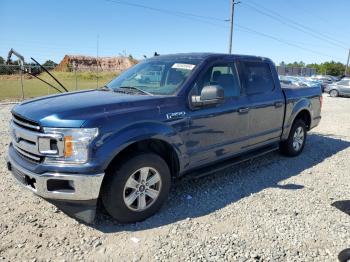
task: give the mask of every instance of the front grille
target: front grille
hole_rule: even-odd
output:
[[[11,125],[11,129],[12,143],[17,153],[23,158],[32,162],[39,163],[44,159],[39,152],[38,145],[38,138],[41,133],[39,132],[40,126],[36,122],[28,120],[16,114],[13,114]]]
[[[32,154],[21,149],[15,146],[14,147],[15,149],[20,156],[24,159],[34,163],[41,163],[43,160],[45,158],[37,155]]]
[[[39,124],[34,121],[26,119],[14,113],[11,115],[13,116],[12,119],[15,123],[23,128],[29,129],[32,130],[39,131],[40,129],[40,128]]]

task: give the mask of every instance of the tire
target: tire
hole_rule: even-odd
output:
[[[111,168],[102,190],[102,202],[107,212],[114,218],[120,222],[125,223],[131,223],[145,220],[156,213],[160,208],[167,198],[170,190],[171,178],[169,168],[165,161],[158,155],[151,153],[142,153],[124,161],[119,161],[120,165]]]
[[[350,248],[348,248],[340,252],[338,256],[338,260],[341,262],[346,262],[350,261]]]
[[[299,119],[298,119],[294,121],[287,140],[281,142],[280,145],[280,149],[281,153],[287,156],[291,156],[292,157],[297,156],[302,152],[305,145],[306,140],[307,132],[306,126],[303,120]]]
[[[337,90],[333,89],[332,91],[331,89],[329,93],[331,97],[338,97],[339,96],[339,92]]]

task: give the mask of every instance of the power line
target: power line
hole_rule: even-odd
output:
[[[195,14],[186,12],[157,8],[149,6],[139,4],[131,3],[119,0],[104,0],[107,2],[123,5],[146,9],[179,17],[196,21],[214,26],[218,28],[223,28],[228,29],[227,20],[225,20],[215,17],[200,15]],[[244,26],[236,24],[239,30],[248,33],[257,35],[274,40],[281,43],[309,52],[327,57],[335,57],[330,55],[329,55],[306,48],[290,41],[285,40],[271,35],[266,34]],[[214,21],[217,23],[227,23],[225,24],[217,24],[213,23]]]
[[[183,16],[199,18],[207,20],[219,21],[220,22],[225,22],[225,20],[220,18],[208,16],[198,15],[196,14],[179,11],[170,10],[168,9],[164,9],[148,6],[140,4],[132,3],[120,0],[104,0],[107,2],[111,2],[117,4],[130,6],[142,8],[146,9],[163,13],[171,14],[177,16]]]
[[[334,21],[331,20],[333,19],[326,19],[320,15],[316,14],[308,9],[301,5],[294,5],[294,2],[290,1],[285,1],[288,5],[292,7],[299,12],[301,11],[308,15],[313,17],[325,24],[329,24]],[[341,29],[341,32],[344,33],[346,33],[345,32],[349,34],[350,32],[349,30],[345,30],[347,29],[343,26],[342,27],[335,24],[335,23],[331,23],[334,25],[334,29]]]
[[[245,6],[261,14],[277,21],[281,23],[298,31],[300,31],[315,38],[325,41],[341,48],[347,50],[347,44],[345,42],[332,40],[327,36],[320,32],[318,32],[311,28],[307,26],[301,24],[289,18],[281,16],[281,15],[271,10],[266,8],[261,5],[254,3],[253,5],[249,3],[245,2],[244,1],[244,6]],[[260,10],[263,9],[267,11]],[[260,7],[261,9],[257,8]]]
[[[191,19],[191,20],[197,18],[205,19],[218,22],[224,22],[226,21],[219,18],[207,16],[200,15],[184,12],[157,8],[149,6],[131,3],[119,0],[104,0],[107,2],[111,2],[117,4],[131,6],[135,7],[142,8],[167,14],[177,16],[184,18]],[[236,24],[236,26],[246,32],[254,34],[277,41],[296,48],[316,54],[324,56],[333,58],[334,56],[329,55],[309,49],[293,43],[289,41],[284,40],[277,37],[266,34],[247,27]],[[206,21],[197,19],[197,21],[202,22],[209,23]],[[216,24],[210,23],[209,24],[216,26],[220,26]],[[228,27],[223,25],[219,27]]]
[[[258,35],[275,40],[276,41],[283,43],[290,46],[298,48],[302,50],[327,57],[336,58],[341,60],[343,59],[339,58],[329,55],[307,48],[301,46],[289,41],[284,40],[280,38],[263,33],[259,32],[255,30],[244,26],[238,25],[237,25],[241,30],[246,32],[251,33]]]

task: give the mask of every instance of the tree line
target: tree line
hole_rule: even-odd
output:
[[[0,71],[0,75],[4,75],[17,74],[20,68],[19,67],[19,61],[17,60],[10,60],[8,64],[13,66],[10,67],[6,66],[1,66],[2,65],[6,63],[6,60],[2,57],[0,55]],[[38,67],[38,65],[32,62],[30,63],[24,63],[24,66],[27,68],[31,67],[31,73],[36,74],[38,74],[42,72],[42,69]],[[51,60],[47,60],[42,64],[44,67],[51,68],[55,68],[57,65],[58,64]]]
[[[331,61],[318,64],[317,63],[305,64],[303,61],[290,63],[285,63],[283,60],[279,65],[279,66],[292,67],[300,67],[315,68],[317,74],[326,75],[339,76],[343,76],[345,73],[345,65],[339,62]],[[349,75],[349,70],[348,73]]]
[[[331,61],[318,64],[316,63],[306,64],[302,61],[298,62],[296,61],[292,63],[285,63],[283,60],[279,65],[279,66],[290,67],[302,67],[315,68],[318,75],[319,74],[337,76],[341,76],[345,74],[345,65],[339,62]],[[11,68],[7,67],[2,67],[0,66],[0,74],[12,74],[17,73],[19,68],[15,67]],[[42,65],[45,67],[53,68],[57,66],[57,65],[58,64],[51,60],[47,60]],[[0,64],[5,64],[5,60],[4,58],[0,56]],[[18,65],[18,61],[12,61],[11,59],[10,64],[14,65]],[[25,65],[30,66],[36,66],[36,64],[32,63],[25,63]],[[32,72],[35,73],[40,73],[42,69],[35,67],[34,71],[35,70],[38,70],[38,72]]]

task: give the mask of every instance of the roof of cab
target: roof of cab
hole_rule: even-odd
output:
[[[261,60],[267,60],[272,61],[269,59],[264,57],[248,55],[235,54],[215,53],[204,53],[206,52],[198,53],[195,52],[191,53],[185,53],[169,54],[152,57],[149,59],[168,59],[175,58],[194,59],[198,59],[203,60],[209,58],[218,58],[231,56],[231,57],[244,59]]]

